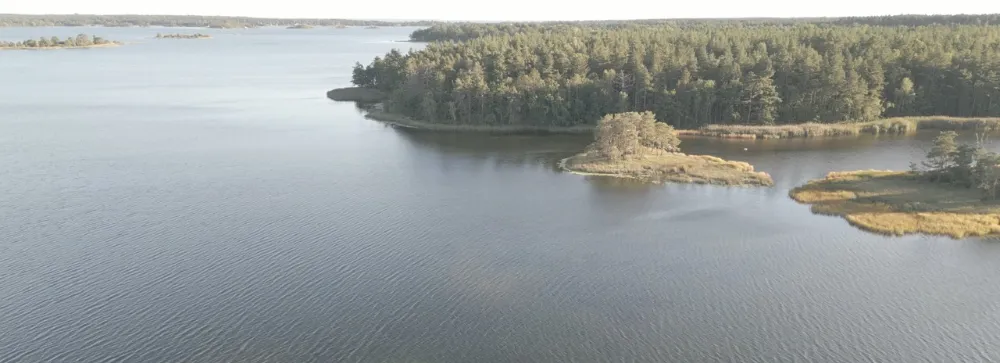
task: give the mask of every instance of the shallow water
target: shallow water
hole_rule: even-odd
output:
[[[0,40],[16,40],[84,32],[131,44],[108,49],[0,52],[0,221],[0,362],[793,362],[971,362],[1000,360],[1000,245],[988,240],[924,237],[887,238],[858,231],[839,218],[818,216],[786,197],[789,188],[833,170],[904,168],[924,152],[932,135],[826,140],[727,141],[686,138],[682,148],[750,162],[775,177],[776,187],[768,189],[646,184],[560,172],[555,163],[586,145],[585,136],[481,136],[400,131],[362,118],[354,105],[324,99],[326,89],[348,85],[349,67],[395,47],[421,47],[401,42],[412,29],[227,30],[132,28],[0,28]],[[154,40],[156,32],[212,32],[212,40]]]

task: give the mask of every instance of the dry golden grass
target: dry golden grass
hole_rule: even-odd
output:
[[[570,171],[582,174],[614,176],[661,182],[693,183],[704,184],[772,186],[774,181],[767,173],[754,171],[753,166],[745,162],[727,161],[713,156],[699,155],[688,155],[680,153],[657,152],[650,149],[641,155],[620,161],[613,161],[587,153],[579,154],[563,161],[563,167]]]
[[[949,236],[955,238],[994,235],[1000,234],[1000,203],[983,201],[980,192],[975,189],[924,181],[911,172],[880,171],[835,172],[828,174],[826,178],[812,181],[790,191],[790,196],[798,202],[812,205],[813,213],[842,216],[851,224],[865,230],[890,235],[901,235],[918,233]]]
[[[677,134],[725,138],[758,139],[821,137],[854,136],[864,134],[904,134],[914,132],[918,130],[969,130],[992,131],[1000,130],[1000,118],[968,118],[941,116],[922,116],[920,117],[902,117],[863,122],[850,122],[829,124],[809,123],[786,125],[763,126],[751,125],[709,125],[696,130],[679,130]]]

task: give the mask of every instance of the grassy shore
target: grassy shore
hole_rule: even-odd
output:
[[[655,182],[668,182],[725,185],[734,186],[773,186],[773,180],[767,173],[754,171],[753,166],[744,162],[728,161],[712,156],[650,151],[635,157],[620,161],[614,161],[585,152],[563,160],[561,164],[564,170],[584,175],[596,175],[629,178]]]
[[[787,125],[762,126],[748,125],[710,125],[694,130],[678,130],[679,135],[704,136],[723,138],[758,139],[822,137],[854,136],[862,134],[904,134],[924,130],[956,131],[965,130],[996,131],[1000,130],[1000,118],[969,118],[938,116],[923,116],[919,117],[901,117],[865,122],[828,124],[810,123]]]
[[[823,179],[815,180],[790,191],[790,196],[798,202],[810,204],[814,213],[827,215],[842,216],[851,224],[865,230],[888,235],[901,235],[918,233],[956,237],[1000,235],[1000,203],[983,201],[979,190],[923,181],[912,172],[884,171],[870,171],[832,172]]]

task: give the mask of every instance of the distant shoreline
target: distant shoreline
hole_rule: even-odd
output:
[[[31,51],[38,50],[60,50],[77,49],[100,48],[111,47],[115,47],[123,45],[122,43],[114,42],[113,43],[99,44],[83,46],[74,46],[64,47],[60,46],[52,47],[0,47],[0,50],[27,50]]]
[[[367,26],[390,27],[396,26],[415,27],[421,27],[433,25],[439,22],[425,20],[403,21],[394,21],[326,18],[279,18],[228,16],[174,15],[126,15],[120,14],[110,15],[88,14],[0,14],[0,27],[34,27],[57,26],[79,27],[84,26],[133,27],[149,27],[153,26],[203,28],[252,28],[270,26],[293,26],[297,24],[305,24],[313,26]]]

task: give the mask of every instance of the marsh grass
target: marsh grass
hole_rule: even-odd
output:
[[[624,160],[612,160],[597,156],[592,152],[586,152],[563,160],[562,167],[569,171],[586,175],[601,175],[637,179],[655,182],[668,182],[725,185],[772,186],[774,181],[767,173],[755,171],[752,165],[745,162],[727,161],[717,157],[704,155],[691,155],[659,151],[648,149],[641,154]]]
[[[920,130],[934,130],[947,131],[974,130],[989,132],[1000,130],[1000,118],[970,118],[939,116],[922,116],[920,117],[900,117],[864,122],[824,124],[818,123],[809,123],[789,125],[775,125],[771,126],[759,125],[710,125],[694,130],[680,130],[679,134],[684,135],[705,136],[723,138],[759,139],[823,137],[857,136],[863,134],[891,134],[895,135],[911,133]]]
[[[814,180],[791,190],[789,195],[798,202],[812,205],[813,213],[843,217],[851,224],[865,230],[888,235],[924,234],[949,236],[953,238],[996,235],[1000,234],[1000,203],[983,200],[979,190],[946,184],[924,181],[911,172],[865,170],[867,171],[835,172],[829,173],[824,179]]]

